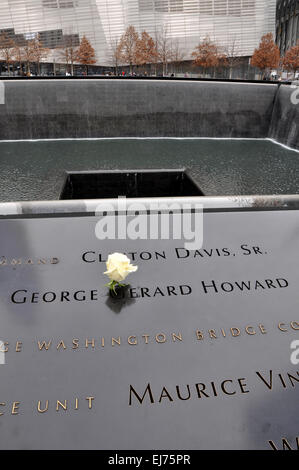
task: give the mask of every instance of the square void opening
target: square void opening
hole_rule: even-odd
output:
[[[119,196],[125,196],[129,198],[156,197],[202,196],[204,195],[197,184],[185,170],[144,170],[140,171],[114,171],[92,172],[76,172],[68,173],[60,198],[64,200],[81,199],[91,199],[116,198]]]

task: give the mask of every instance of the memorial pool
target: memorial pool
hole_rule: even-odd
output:
[[[187,168],[206,196],[295,194],[299,194],[299,159],[298,151],[289,149],[268,140],[177,139],[133,139],[72,140],[0,142],[0,201],[58,200],[64,182],[66,171],[82,171],[116,169],[162,169]]]

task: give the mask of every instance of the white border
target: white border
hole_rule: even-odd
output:
[[[187,140],[192,141],[200,140],[233,141],[268,141],[274,144],[276,144],[286,149],[294,152],[299,153],[299,149],[292,148],[284,144],[279,142],[272,138],[246,138],[224,137],[218,138],[220,137],[158,137],[126,137],[99,137],[89,138],[85,137],[79,138],[59,138],[37,139],[22,139],[0,140],[0,146],[2,142],[3,143],[8,143],[41,142],[45,142],[82,141],[104,141],[127,140],[175,140],[183,141]]]

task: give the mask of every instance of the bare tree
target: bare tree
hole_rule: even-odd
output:
[[[182,50],[178,39],[177,39],[172,42],[171,53],[171,63],[173,64],[174,68],[174,72],[176,75],[177,70],[176,70],[179,65],[184,61],[185,55],[185,51]]]
[[[20,70],[20,74],[23,75],[23,70],[22,65],[24,61],[24,55],[22,47],[18,44],[15,44],[15,46],[13,50],[13,54],[14,60],[18,65],[19,63]]]
[[[158,60],[161,64],[162,62],[163,70],[163,76],[167,74],[168,70],[168,63],[171,61],[172,57],[172,49],[171,40],[168,33],[168,25],[164,25],[157,33],[156,38],[156,43]]]
[[[118,75],[118,69],[120,65],[122,62],[122,43],[121,38],[112,38],[110,41],[109,46],[108,59],[110,64],[114,67],[115,71],[115,75]]]
[[[240,65],[240,56],[241,56],[239,44],[236,38],[234,37],[235,38],[231,38],[225,50],[227,64],[229,68],[229,79],[231,79],[233,74],[233,70],[239,63]]]
[[[14,62],[14,52],[15,42],[4,32],[0,34],[0,54],[4,59],[7,66],[8,71],[8,75],[10,75],[10,64]]]
[[[77,40],[72,33],[64,36],[62,46],[58,47],[57,49],[59,57],[66,63],[68,69],[70,65],[70,70],[72,77],[74,74],[74,64],[78,59],[78,44]]]

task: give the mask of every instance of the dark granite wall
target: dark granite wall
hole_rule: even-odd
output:
[[[135,80],[100,80],[5,81],[5,104],[0,105],[0,139],[74,138],[99,137],[147,136],[154,137],[164,136],[189,137],[235,137],[246,138],[255,137],[262,138],[267,137],[277,85],[218,82],[167,81]]]
[[[293,148],[299,148],[298,122],[299,114],[299,104],[292,104],[291,95],[299,102],[299,93],[293,88],[287,85],[255,83],[143,80],[100,80],[96,80],[4,81],[0,82],[4,90],[5,100],[0,99],[0,140],[59,138],[131,137],[218,137],[263,138],[270,137]]]

